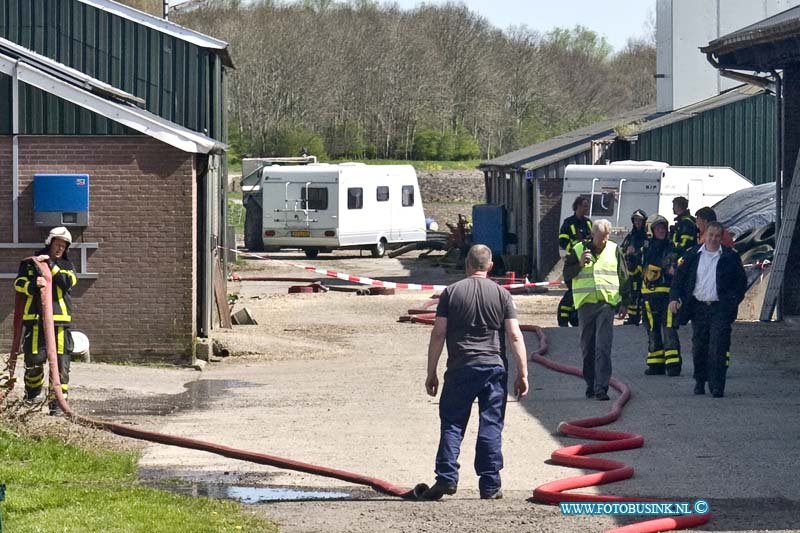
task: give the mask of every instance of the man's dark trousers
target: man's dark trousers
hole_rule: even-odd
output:
[[[592,303],[584,303],[578,310],[581,331],[580,336],[580,343],[583,361],[583,376],[587,386],[587,391],[591,390],[596,394],[607,393],[612,372],[611,354],[613,338],[613,321],[615,313],[615,307],[605,302],[596,302]]]
[[[730,348],[730,343],[732,328],[729,314],[718,301],[710,304],[694,301],[692,313],[693,334],[692,338],[694,371],[694,377],[697,382],[708,382],[710,391],[724,393],[727,369],[727,353]]]
[[[501,441],[507,397],[507,373],[505,367],[498,365],[474,365],[445,371],[439,410],[441,425],[440,441],[436,459],[436,480],[439,484],[454,486],[458,484],[459,468],[458,457],[474,400],[478,399],[480,416],[475,458],[475,471],[480,478],[479,487],[482,496],[489,496],[501,489],[500,471],[503,466]]]

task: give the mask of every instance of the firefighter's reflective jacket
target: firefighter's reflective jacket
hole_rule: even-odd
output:
[[[72,262],[67,258],[65,251],[65,256],[55,261],[49,261],[50,270],[52,275],[53,318],[55,325],[69,325],[72,321],[72,312],[71,289],[77,284],[77,279]],[[36,283],[39,272],[31,259],[20,263],[19,271],[14,283],[15,290],[27,296],[23,314],[23,321],[27,326],[38,322],[40,313],[40,290]],[[39,250],[35,255],[49,255],[49,249]]]
[[[575,245],[583,241],[591,236],[592,222],[587,216],[579,220],[574,214],[564,220],[561,227],[559,237],[559,246],[569,254]]]

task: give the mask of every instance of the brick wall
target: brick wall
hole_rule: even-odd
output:
[[[558,237],[561,223],[561,203],[563,179],[540,179],[536,181],[539,187],[540,199],[540,214],[541,262],[540,274],[543,280],[559,259]]]
[[[50,228],[35,228],[32,223],[33,191],[32,178],[35,173],[87,173],[90,177],[90,225],[84,230],[70,228],[75,242],[99,242],[99,249],[89,252],[87,271],[100,273],[97,279],[80,279],[74,290],[74,327],[85,331],[91,341],[93,359],[185,361],[191,357],[195,332],[194,311],[196,302],[194,287],[195,228],[194,157],[148,137],[20,137],[20,242],[42,242]],[[11,139],[0,136],[0,243],[12,242],[11,213]],[[0,279],[0,346],[9,347],[13,304],[12,279]],[[34,250],[0,250],[0,272],[15,272],[20,258]],[[69,256],[80,270],[79,252],[73,249]]]

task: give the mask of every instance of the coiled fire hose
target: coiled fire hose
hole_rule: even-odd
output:
[[[45,337],[51,384],[59,406],[69,421],[92,428],[101,429],[123,436],[168,445],[204,451],[230,458],[337,479],[355,484],[368,486],[380,493],[407,499],[415,499],[427,488],[423,483],[410,490],[398,487],[386,481],[344,471],[191,439],[136,429],[123,425],[82,416],[72,410],[63,395],[58,370],[50,286],[52,278],[48,264],[32,258],[46,285],[40,289],[41,316]],[[633,477],[633,468],[618,461],[587,458],[586,455],[641,447],[645,441],[641,436],[623,432],[592,429],[596,426],[607,424],[617,419],[630,396],[630,390],[621,382],[613,378],[610,383],[621,395],[607,415],[560,423],[558,431],[569,436],[606,441],[598,444],[585,444],[566,447],[555,451],[551,457],[558,464],[602,471],[599,473],[573,477],[545,484],[534,490],[534,500],[549,504],[567,502],[659,501],[652,498],[637,498],[567,493],[561,491],[613,482]],[[642,533],[688,528],[703,524],[710,520],[710,514],[671,517],[645,521],[611,530],[615,532]],[[540,326],[522,325],[521,330],[537,333],[541,347],[531,356],[534,362],[560,372],[581,376],[579,369],[554,362],[542,356],[547,352],[546,338]],[[21,337],[22,323],[21,319],[22,307],[15,304],[14,333],[9,368],[15,365]],[[409,310],[409,316],[400,320],[432,324],[435,316],[428,310],[437,300],[431,299],[420,309]]]
[[[368,486],[380,493],[410,499],[416,498],[417,493],[412,490],[400,488],[386,481],[349,472],[254,452],[242,450],[203,441],[136,429],[123,425],[82,416],[73,411],[63,396],[58,369],[50,287],[52,282],[51,272],[47,263],[33,259],[42,277],[46,282],[46,286],[41,288],[41,318],[44,330],[51,383],[59,406],[69,421],[88,427],[106,430],[119,435],[162,444],[204,451],[230,458],[337,479],[355,484]],[[17,333],[15,329],[14,337],[16,340]],[[17,323],[15,314],[15,328]]]
[[[606,459],[585,457],[593,454],[641,448],[645,443],[642,436],[627,432],[603,430],[594,428],[616,421],[620,416],[623,408],[630,398],[630,389],[622,382],[612,377],[609,384],[621,394],[606,415],[559,423],[558,432],[567,436],[604,442],[574,445],[558,449],[551,454],[551,460],[556,464],[601,472],[572,477],[543,484],[533,490],[533,501],[557,506],[562,502],[656,502],[664,499],[571,493],[564,491],[620,481],[633,477],[634,468],[622,462]],[[649,533],[690,528],[707,523],[712,516],[708,513],[666,517],[639,522],[610,530],[616,533]],[[533,325],[520,325],[521,330],[535,333],[539,340],[539,348],[531,354],[531,361],[556,371],[582,377],[582,369],[557,363],[543,356],[548,352],[547,340],[541,327]],[[407,316],[401,317],[401,321],[428,324],[434,324],[435,314],[429,309],[437,303],[437,299],[429,299],[418,309],[409,309]]]

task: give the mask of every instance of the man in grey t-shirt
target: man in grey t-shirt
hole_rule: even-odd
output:
[[[493,267],[491,250],[483,245],[473,245],[466,259],[467,278],[447,287],[441,294],[428,349],[426,388],[429,395],[436,396],[439,385],[437,373],[438,362],[445,343],[449,352],[440,401],[440,441],[436,459],[436,484],[420,495],[424,499],[439,499],[445,494],[453,494],[457,491],[460,447],[475,398],[479,403],[479,427],[476,447],[475,468],[478,475],[481,499],[494,499],[502,497],[500,474],[503,464],[501,441],[507,396],[507,369],[505,363],[503,336],[507,333],[518,371],[513,391],[519,400],[528,394],[526,349],[511,296],[508,291],[486,277]]]

